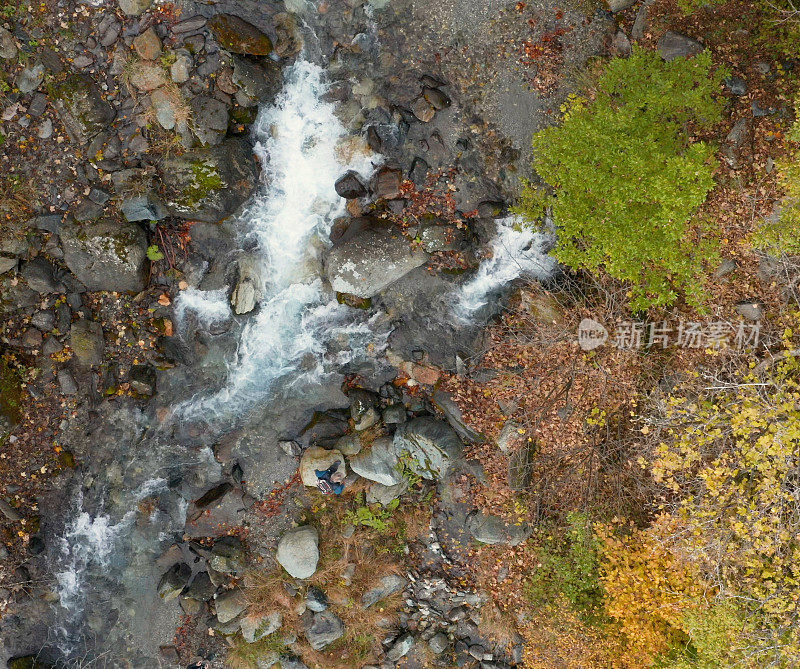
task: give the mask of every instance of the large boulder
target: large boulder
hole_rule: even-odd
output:
[[[393,442],[390,438],[381,437],[375,440],[370,448],[362,451],[350,459],[350,466],[353,471],[364,478],[378,483],[385,486],[394,486],[401,483],[403,479],[398,469],[399,460],[396,454]]]
[[[445,475],[453,462],[461,458],[463,446],[458,434],[446,423],[430,417],[422,417],[400,425],[394,435],[393,448],[397,457],[403,459],[411,470],[424,478],[437,479]]]
[[[300,579],[310,578],[315,573],[319,557],[319,537],[316,529],[309,526],[302,526],[288,531],[282,536],[278,544],[276,558],[279,563],[292,577]]]
[[[123,223],[107,220],[79,223],[68,220],[62,224],[60,234],[64,255],[64,261],[75,276],[91,291],[140,291],[144,289],[147,269],[147,240],[144,231],[135,223]]]
[[[103,100],[100,90],[93,80],[86,75],[78,74],[73,74],[61,83],[53,85],[49,90],[51,101],[58,112],[70,136],[74,141],[85,144],[102,131],[114,120],[115,114],[113,107]]]
[[[315,446],[311,446],[303,452],[299,468],[301,479],[304,485],[316,488],[318,481],[316,474],[316,470],[323,471],[328,469],[337,461],[341,462],[341,467],[345,468],[345,459],[341,451],[334,449],[330,450]]]
[[[262,64],[254,63],[246,59],[233,56],[233,65],[232,81],[253,101],[264,104],[271,102],[283,87],[283,77],[279,65],[266,58]]]
[[[237,16],[229,14],[217,14],[208,22],[208,26],[222,47],[231,52],[244,55],[261,56],[269,55],[273,50],[271,39],[255,26]]]
[[[428,259],[428,254],[419,249],[412,247],[409,241],[400,232],[381,227],[362,230],[350,239],[331,250],[326,261],[326,271],[333,290],[363,298],[371,298],[415,268],[424,264]]]
[[[245,140],[233,138],[227,140],[218,146],[193,150],[164,161],[161,175],[165,204],[172,215],[180,218],[208,222],[218,222],[230,216],[246,201],[256,187],[258,168],[250,147]]]

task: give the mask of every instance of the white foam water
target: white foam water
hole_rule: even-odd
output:
[[[175,301],[174,312],[177,326],[181,328],[185,327],[188,314],[192,314],[201,325],[208,326],[226,320],[231,317],[232,313],[231,307],[225,290],[204,291],[194,288],[190,288],[180,292]]]
[[[285,87],[273,106],[262,108],[254,125],[257,153],[262,163],[266,188],[249,204],[240,221],[244,236],[256,241],[256,251],[261,257],[261,298],[257,310],[243,328],[236,361],[229,367],[226,386],[215,395],[194,398],[178,409],[187,415],[215,415],[245,408],[270,394],[277,379],[297,383],[323,373],[327,362],[341,362],[368,345],[373,336],[372,324],[354,310],[339,304],[322,285],[319,249],[325,245],[334,218],[345,213],[345,201],[335,193],[335,181],[348,169],[369,177],[380,157],[357,150],[342,150],[349,135],[336,116],[334,105],[321,99],[327,89],[321,67],[300,59],[287,72]],[[201,301],[198,295],[191,295],[186,307],[211,318],[224,315],[217,294]]]
[[[136,505],[141,501],[166,489],[167,481],[161,477],[146,481],[134,492],[130,504],[132,508],[115,522],[108,515],[101,513],[93,515],[83,509],[83,498],[80,494],[76,500],[77,512],[60,538],[59,570],[55,574],[60,607],[65,610],[64,625],[59,631],[59,646],[68,657],[74,643],[71,627],[79,623],[84,613],[87,596],[85,586],[87,576],[91,570],[108,571],[110,559],[116,547],[118,539],[126,533],[134,521],[137,513]]]
[[[491,257],[483,261],[475,275],[461,287],[455,296],[453,313],[461,322],[469,322],[508,284],[516,279],[524,276],[543,280],[552,276],[557,268],[557,261],[546,252],[553,243],[553,236],[535,230],[515,215],[496,221],[497,229],[491,244]]]

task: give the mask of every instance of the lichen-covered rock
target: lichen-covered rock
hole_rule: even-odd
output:
[[[401,483],[403,479],[398,469],[398,459],[391,439],[382,437],[375,440],[370,448],[362,451],[350,459],[351,469],[362,477],[386,486],[394,486]]]
[[[255,159],[247,142],[241,139],[228,139],[219,146],[189,151],[180,156],[174,156],[164,161],[161,173],[164,201],[171,214],[180,218],[208,222],[219,222],[232,214],[245,202],[256,186],[258,171]]]
[[[95,136],[103,130],[113,121],[115,113],[112,107],[102,99],[100,90],[90,77],[80,74],[75,74],[70,76],[64,81],[49,88],[49,95],[54,106],[58,112],[70,136],[73,140],[83,144],[87,143]]]
[[[326,261],[326,269],[328,278],[334,291],[354,295],[360,298],[371,298],[415,268],[424,264],[428,259],[428,254],[417,248],[412,247],[409,241],[398,231],[392,231],[386,228],[373,228],[360,231],[350,239],[331,250]]]
[[[229,14],[217,14],[208,22],[208,26],[222,47],[234,53],[247,55],[262,56],[269,55],[273,50],[271,39],[255,26],[237,16]]]
[[[455,430],[448,424],[430,417],[422,417],[400,425],[395,433],[393,444],[394,450],[398,458],[402,458],[415,473],[425,478],[434,479],[444,476],[453,462],[461,457],[463,445]]]
[[[118,0],[120,8],[125,15],[132,16],[137,16],[141,14],[151,6],[153,0]]]
[[[79,224],[73,221],[67,221],[62,226],[60,235],[64,254],[64,261],[75,276],[91,291],[142,291],[145,285],[147,265],[147,242],[145,232],[135,223],[123,223],[106,220]]]
[[[77,364],[83,367],[97,366],[102,363],[103,356],[104,338],[102,327],[98,322],[81,319],[72,324],[70,331],[70,338],[69,342]]]

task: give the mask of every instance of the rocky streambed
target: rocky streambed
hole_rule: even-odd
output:
[[[3,238],[3,298],[16,334],[3,342],[28,356],[41,371],[26,389],[41,401],[70,406],[52,439],[73,460],[55,474],[10,585],[0,629],[9,666],[181,666],[201,656],[220,667],[231,646],[223,639],[278,640],[253,666],[305,667],[292,648],[299,640],[322,652],[346,633],[332,590],[307,587],[333,535],[319,532],[306,513],[317,472],[340,460],[347,473],[345,488],[360,486],[367,502],[388,506],[411,493],[436,510],[418,540],[409,568],[365,583],[357,606],[364,612],[389,597],[403,598],[403,612],[380,641],[383,666],[431,660],[443,666],[511,666],[521,661],[519,639],[497,645],[481,628],[482,594],[453,585],[465,558],[464,543],[520,543],[529,530],[470,508],[463,487],[481,479],[481,469],[463,458],[464,445],[482,438],[464,424],[452,399],[434,389],[443,371],[467,372],[487,318],[498,311],[503,290],[521,275],[553,281],[558,269],[546,255],[551,238],[518,227],[508,214],[530,135],[568,88],[541,95],[508,58],[492,63],[488,48],[519,28],[501,18],[506,7],[455,2],[432,8],[413,2],[227,2],[154,5],[144,0],[64,6],[64,19],[81,27],[22,64],[7,124],[35,127],[44,143],[56,132],[70,148],[60,171],[43,158],[42,174],[54,171],[47,203]],[[289,576],[294,626],[279,611],[254,607],[246,579],[257,564],[274,559]],[[581,63],[599,48],[611,25],[608,14],[571,11],[557,19],[578,25],[564,44],[565,67]],[[17,31],[2,35],[7,53],[30,42]],[[135,326],[120,324],[123,306],[143,319]],[[535,11],[552,21],[556,9],[543,2]],[[5,445],[18,444],[12,419]]]

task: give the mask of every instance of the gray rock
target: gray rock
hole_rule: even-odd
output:
[[[16,86],[23,95],[37,90],[44,80],[45,68],[41,63],[37,63],[24,69],[17,75],[16,82]]]
[[[87,75],[75,74],[70,76],[63,82],[52,87],[51,94],[51,101],[58,112],[71,138],[80,143],[86,143],[103,130],[113,121],[115,113],[112,107],[102,99],[100,90],[94,82]]]
[[[60,390],[63,395],[74,395],[79,391],[74,377],[70,371],[66,369],[60,369],[57,374],[57,379],[59,384]]]
[[[392,486],[387,486],[377,483],[372,483],[366,493],[366,500],[368,504],[379,503],[384,506],[397,499],[408,490],[408,482],[404,480],[397,484]]]
[[[409,653],[415,642],[414,638],[409,632],[399,637],[392,646],[386,653],[386,659],[392,662],[396,662]]]
[[[153,193],[149,192],[144,194],[128,197],[122,200],[119,205],[120,209],[127,221],[131,222],[157,220],[163,220],[167,215],[166,209],[159,199]]]
[[[96,222],[87,222],[80,225],[72,221],[65,221],[62,225],[60,234],[64,255],[64,261],[75,276],[91,291],[142,291],[145,285],[147,265],[147,239],[142,229],[134,223],[118,223],[108,220],[101,220]]]
[[[12,270],[16,268],[18,263],[18,259],[2,256],[0,256],[0,274],[3,274]]]
[[[299,658],[295,656],[289,655],[282,655],[279,657],[281,669],[308,669],[308,666]]]
[[[53,134],[53,124],[51,119],[47,118],[40,125],[37,131],[37,136],[41,139],[49,139]]]
[[[139,364],[131,367],[128,377],[129,382],[132,390],[142,396],[151,396],[155,394],[156,390],[156,375],[154,369],[149,365],[143,365]]]
[[[360,440],[357,436],[351,435],[345,435],[336,442],[335,448],[345,456],[350,457],[358,454],[362,449],[362,445]]]
[[[283,78],[279,66],[271,60],[265,60],[263,66],[242,58],[234,57],[233,64],[232,82],[236,85],[255,103],[265,104],[271,102],[280,91],[283,85]]]
[[[31,324],[41,330],[46,331],[52,330],[55,326],[55,313],[51,310],[39,310],[31,318]]]
[[[104,340],[102,326],[98,322],[81,319],[72,324],[70,331],[70,346],[73,351],[76,361],[80,366],[87,367],[96,366],[102,363]]]
[[[152,91],[150,97],[153,110],[157,121],[161,127],[167,130],[171,130],[175,128],[178,118],[182,111],[181,107],[182,101],[177,99],[175,95],[169,93],[165,88],[159,88]]]
[[[531,529],[527,523],[519,524],[508,524],[499,517],[492,515],[487,515],[479,511],[473,513],[467,518],[466,527],[468,532],[478,541],[485,544],[504,544],[515,546],[526,540],[531,535]]]
[[[170,29],[173,34],[178,35],[193,33],[198,31],[205,27],[207,22],[205,17],[197,15],[185,19],[174,24]]]
[[[376,199],[391,200],[400,197],[401,193],[402,175],[401,170],[387,166],[378,170],[372,180],[372,190]]]
[[[423,226],[419,233],[419,235],[423,249],[429,253],[457,250],[463,242],[465,237],[464,232],[454,226],[440,225],[431,225],[427,226]]]
[[[215,610],[218,621],[224,624],[233,620],[247,609],[247,601],[243,591],[238,588],[221,593],[217,596],[214,601]]]
[[[448,424],[429,417],[422,417],[400,425],[394,435],[393,446],[396,456],[405,458],[407,464],[416,474],[429,479],[440,478],[445,475],[453,462],[461,458],[463,446],[456,432]]]
[[[153,91],[168,83],[167,73],[161,65],[153,62],[145,61],[136,61],[128,68],[128,79],[133,86],[140,91],[145,92]]]
[[[485,441],[485,437],[467,425],[464,420],[460,409],[449,393],[440,390],[436,390],[433,395],[432,399],[435,406],[443,414],[450,425],[463,440],[475,443],[481,443]]]
[[[361,602],[362,608],[367,608],[386,598],[403,590],[407,583],[406,579],[398,575],[391,574],[386,576],[381,579],[377,587],[368,591],[362,596]]]
[[[29,287],[37,292],[45,294],[64,292],[65,287],[62,282],[56,278],[56,270],[52,263],[42,256],[37,257],[24,263],[20,271],[21,276],[25,279]]]
[[[167,601],[177,598],[183,590],[191,577],[191,570],[186,564],[180,563],[172,566],[161,578],[158,584],[157,590],[160,597]]]
[[[726,137],[726,142],[738,148],[743,144],[747,136],[748,130],[748,120],[745,118],[741,118],[736,123]]]
[[[387,425],[404,423],[407,419],[405,406],[401,404],[393,404],[388,406],[383,410],[382,419]]]
[[[363,197],[367,194],[367,190],[357,172],[350,170],[340,177],[335,184],[335,190],[340,197],[347,199],[354,199]]]
[[[244,640],[249,643],[254,643],[260,639],[276,632],[282,625],[282,617],[280,613],[276,612],[272,612],[267,614],[250,614],[243,617],[240,622],[240,627]]]
[[[219,222],[234,213],[250,196],[257,184],[258,168],[250,146],[245,140],[232,138],[225,141],[219,146],[189,151],[180,156],[172,157],[164,161],[161,174],[165,203],[170,213],[176,217],[207,222]]]
[[[733,259],[727,258],[722,260],[720,264],[717,268],[714,273],[714,278],[723,278],[734,272],[738,267],[738,263]]]
[[[261,265],[253,255],[245,255],[240,258],[238,264],[238,276],[237,283],[231,295],[231,304],[235,313],[239,315],[249,313],[255,308],[262,296]]]
[[[618,12],[623,11],[633,6],[639,0],[607,0],[608,8],[611,12],[617,13]]]
[[[450,644],[449,640],[445,634],[438,632],[428,641],[429,648],[434,654],[438,655],[444,652],[448,648]]]
[[[16,58],[18,53],[18,49],[12,34],[4,28],[0,27],[0,58],[8,60]]]
[[[319,588],[312,586],[308,591],[306,595],[305,603],[308,609],[314,612],[320,612],[326,610],[329,606],[329,602],[325,593]]]
[[[663,59],[668,62],[680,57],[690,57],[699,54],[704,50],[704,46],[698,41],[687,36],[668,30],[658,43],[658,49]]]
[[[763,317],[764,309],[764,304],[759,300],[740,301],[736,306],[737,313],[747,320],[754,321],[759,321]]]
[[[351,294],[361,298],[371,298],[415,268],[424,264],[428,259],[428,254],[411,246],[410,242],[398,231],[394,232],[385,228],[374,228],[361,231],[347,241],[333,248],[330,252],[326,261],[327,275],[333,289],[337,292]]]
[[[222,142],[227,131],[229,119],[227,105],[218,99],[206,96],[198,96],[191,101],[192,117],[192,130],[202,144],[209,146],[216,146]]]
[[[725,85],[732,94],[738,96],[744,96],[747,92],[747,84],[745,80],[737,76],[731,76],[724,80]]]
[[[191,75],[191,71],[193,63],[192,58],[188,51],[181,49],[176,52],[176,58],[170,67],[170,76],[174,83],[178,84],[182,84],[188,81]]]
[[[121,11],[128,16],[138,16],[148,9],[152,5],[152,0],[118,0]]]
[[[322,611],[314,614],[311,625],[306,628],[304,634],[309,643],[314,650],[321,650],[343,636],[344,632],[344,627],[341,620],[335,614],[330,611]]]
[[[352,470],[364,478],[386,486],[398,485],[403,479],[398,469],[399,460],[396,454],[393,441],[385,436],[375,440],[370,448],[362,451],[350,459],[350,466]]]
[[[279,563],[292,577],[300,579],[307,579],[315,573],[319,557],[319,537],[316,529],[309,526],[304,526],[287,531],[281,538],[278,544],[276,558]]]
[[[433,120],[436,110],[434,106],[423,96],[420,96],[411,103],[410,108],[415,117],[420,121],[424,123],[427,123]]]
[[[207,571],[203,571],[197,573],[192,581],[187,587],[183,593],[184,596],[190,598],[203,602],[211,600],[215,595],[217,588],[213,583]]]

